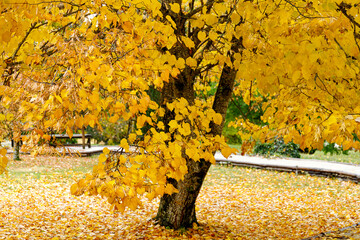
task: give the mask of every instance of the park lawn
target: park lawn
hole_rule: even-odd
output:
[[[356,164],[360,164],[360,152],[351,150],[352,151],[348,151],[348,154],[332,154],[328,153],[326,154],[322,151],[317,150],[314,154],[307,154],[303,153],[299,155],[301,155],[301,159],[312,159],[329,161]],[[229,144],[230,147],[237,149],[239,153],[238,154],[241,152],[241,145],[233,145]]]
[[[356,164],[360,164],[360,152],[356,151],[349,151],[348,154],[338,154],[340,155],[335,154],[331,155],[330,153],[324,154],[325,153],[321,151],[317,151],[313,154],[301,154],[301,158],[306,159],[314,159],[330,161],[337,162],[349,163]]]
[[[200,225],[188,231],[183,230],[175,231],[154,225],[151,219],[156,213],[158,201],[150,202],[143,200],[143,207],[134,212],[126,211],[122,214],[112,213],[105,199],[84,196],[78,197],[70,195],[69,186],[91,169],[97,161],[96,157],[85,158],[69,157],[39,157],[23,156],[23,161],[10,163],[8,176],[0,175],[0,239],[127,239],[301,239],[321,232],[333,230],[360,222],[360,210],[358,206],[360,199],[360,188],[356,183],[327,178],[237,167],[213,166],[207,177],[197,203],[197,214]]]

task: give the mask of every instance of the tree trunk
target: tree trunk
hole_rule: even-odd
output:
[[[85,149],[85,127],[82,127],[82,148]]]
[[[157,215],[155,219],[160,225],[170,227],[175,229],[192,227],[193,223],[197,222],[195,210],[195,203],[206,175],[212,163],[203,160],[196,162],[187,158],[188,173],[184,176],[184,180],[178,182],[172,178],[167,181],[180,191],[171,195],[166,194],[162,196]],[[182,97],[186,99],[190,105],[194,103],[195,96],[194,85],[195,79],[201,75],[199,69],[195,70],[187,66],[175,77],[170,77],[169,82],[163,85],[161,104],[166,109],[166,103]],[[210,125],[212,135],[221,135],[224,123],[226,113],[233,89],[237,70],[230,66],[225,64],[222,70],[217,91],[215,95],[213,106],[214,111],[223,115],[223,122],[219,125],[212,123]],[[176,25],[175,35],[179,36],[187,36],[186,25],[187,19],[181,14],[176,15],[172,14],[172,18]],[[193,52],[188,49],[178,42],[168,51],[177,58],[187,59],[189,57],[193,57]],[[227,54],[232,63],[235,61],[234,54],[242,51],[243,47],[241,38],[237,39],[234,37],[231,43],[231,49]],[[163,121],[165,125],[165,131],[169,131],[169,122],[174,119],[174,112],[166,110],[165,115]],[[167,0],[163,0],[161,10],[164,16],[169,15],[168,7],[173,1]],[[210,49],[212,45],[212,41],[208,41],[205,49]]]
[[[168,182],[172,184],[180,191],[171,195],[166,194],[161,198],[159,208],[155,219],[158,224],[175,229],[192,227],[193,223],[197,223],[195,208],[195,203],[206,175],[212,163],[203,160],[196,162],[190,159],[187,159],[188,172],[184,177],[183,181],[178,182],[173,179],[168,179]],[[213,105],[213,109],[224,117],[222,124],[218,125],[212,123],[210,126],[212,135],[221,135],[223,127],[228,104],[230,100],[235,81],[236,71],[229,66],[225,65],[223,69]],[[172,80],[170,83],[164,90],[166,94],[177,97],[184,97],[191,103],[192,102],[191,95],[193,91],[188,95],[184,92],[179,96],[178,96],[177,92],[181,92],[178,86],[193,86],[183,79],[180,83],[184,82],[188,84],[171,84]],[[166,124],[174,117],[172,113],[167,111],[164,121]],[[179,79],[175,79],[177,82]]]
[[[19,141],[15,141],[14,151],[13,160],[19,161],[21,160],[20,157],[20,143]]]
[[[203,160],[196,162],[190,159],[187,162],[188,172],[185,176],[183,181],[177,182],[173,180],[168,180],[180,191],[171,195],[166,194],[161,198],[159,207],[157,215],[155,219],[160,225],[168,227],[175,229],[192,227],[193,223],[197,223],[196,215],[195,210],[195,203],[205,177],[211,165],[211,163]]]

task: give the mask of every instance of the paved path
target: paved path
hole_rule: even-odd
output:
[[[314,174],[341,177],[348,178],[356,181],[360,181],[360,165],[351,164],[343,163],[329,162],[320,160],[302,159],[298,159],[290,158],[286,159],[282,158],[270,159],[259,157],[255,157],[236,155],[232,155],[227,159],[220,153],[216,153],[215,158],[218,163],[229,163],[233,165],[252,167],[263,168],[275,170],[286,171],[293,171],[308,172]]]
[[[252,167],[283,171],[308,172],[312,174],[331,176],[346,178],[359,182],[360,182],[360,165],[322,161],[320,160],[305,159],[285,158],[279,158],[271,159],[253,156],[232,155],[227,159],[219,152],[214,155],[217,163],[237,165],[238,166]],[[78,153],[82,156],[88,156],[94,154],[102,153],[104,147],[106,147],[113,152],[120,148],[117,146],[98,146],[94,145],[90,148],[83,149],[80,147],[67,147],[68,151],[75,153]],[[13,153],[10,149],[9,153]]]
[[[72,147],[66,147],[67,151],[80,154],[82,156],[89,156],[89,155],[102,153],[104,148],[106,147],[107,148],[111,151],[117,151],[122,148],[118,147],[120,146],[102,146],[94,145],[89,148],[82,149],[82,147],[76,147],[70,146]],[[62,148],[59,148],[59,151],[62,151]]]
[[[331,176],[347,178],[355,181],[360,182],[360,165],[358,165],[343,163],[330,162],[318,160],[305,159],[285,158],[281,158],[271,159],[259,157],[255,157],[236,155],[232,155],[227,159],[219,152],[215,154],[215,158],[218,163],[226,163],[241,166],[253,167],[284,171],[293,171],[306,172],[313,174]],[[78,152],[82,155],[90,155],[96,153],[101,153],[104,146],[93,146],[90,148],[83,149],[80,147],[68,147],[71,151]],[[119,150],[119,146],[106,146],[109,150],[114,151]]]

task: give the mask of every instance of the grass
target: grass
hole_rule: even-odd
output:
[[[234,148],[238,150],[238,152],[241,152],[241,145],[237,144],[228,144],[229,147]]]
[[[360,210],[358,206],[360,199],[360,190],[357,184],[334,179],[289,173],[246,168],[213,165],[207,176],[197,202],[197,216],[201,225],[191,230],[174,231],[154,225],[149,219],[156,214],[158,199],[153,202],[142,199],[144,207],[134,212],[128,210],[123,214],[113,213],[106,199],[85,196],[77,197],[70,195],[69,190],[70,185],[90,171],[92,167],[97,161],[95,157],[85,158],[68,157],[60,158],[43,156],[36,158],[29,156],[23,156],[24,161],[10,163],[8,176],[0,175],[0,239],[84,239],[88,238],[95,239],[290,239],[301,239],[315,234],[348,226],[360,221]]]
[[[42,156],[34,157],[27,155],[22,156],[23,161],[10,161],[9,166],[9,171],[8,175],[12,178],[17,179],[28,178],[30,177],[40,179],[38,178],[43,178],[56,176],[60,176],[60,178],[70,178],[74,175],[81,175],[85,173],[90,172],[97,161],[97,158],[93,156],[84,158],[80,157],[74,157],[68,156],[62,157],[46,156]]]
[[[313,154],[301,154],[301,158],[304,159],[313,159],[330,161],[337,162],[349,163],[356,164],[360,164],[360,152],[350,151],[349,152],[346,156],[346,154],[338,154],[340,155],[334,154],[332,155],[328,153],[329,154],[325,154],[321,151],[317,151]]]

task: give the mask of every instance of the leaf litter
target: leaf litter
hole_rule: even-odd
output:
[[[96,162],[97,158],[55,157],[39,157],[23,156],[23,161],[10,163],[9,176],[0,175],[0,239],[167,239],[301,239],[324,232],[332,231],[360,222],[360,189],[358,184],[336,179],[244,168],[235,168],[220,166],[212,166],[197,201],[197,216],[200,224],[189,230],[181,229],[176,231],[155,225],[151,218],[156,215],[158,200],[152,202],[142,199],[143,207],[135,211],[127,210],[122,214],[112,212],[106,200],[96,197],[75,197],[70,194],[70,185],[85,174]]]

